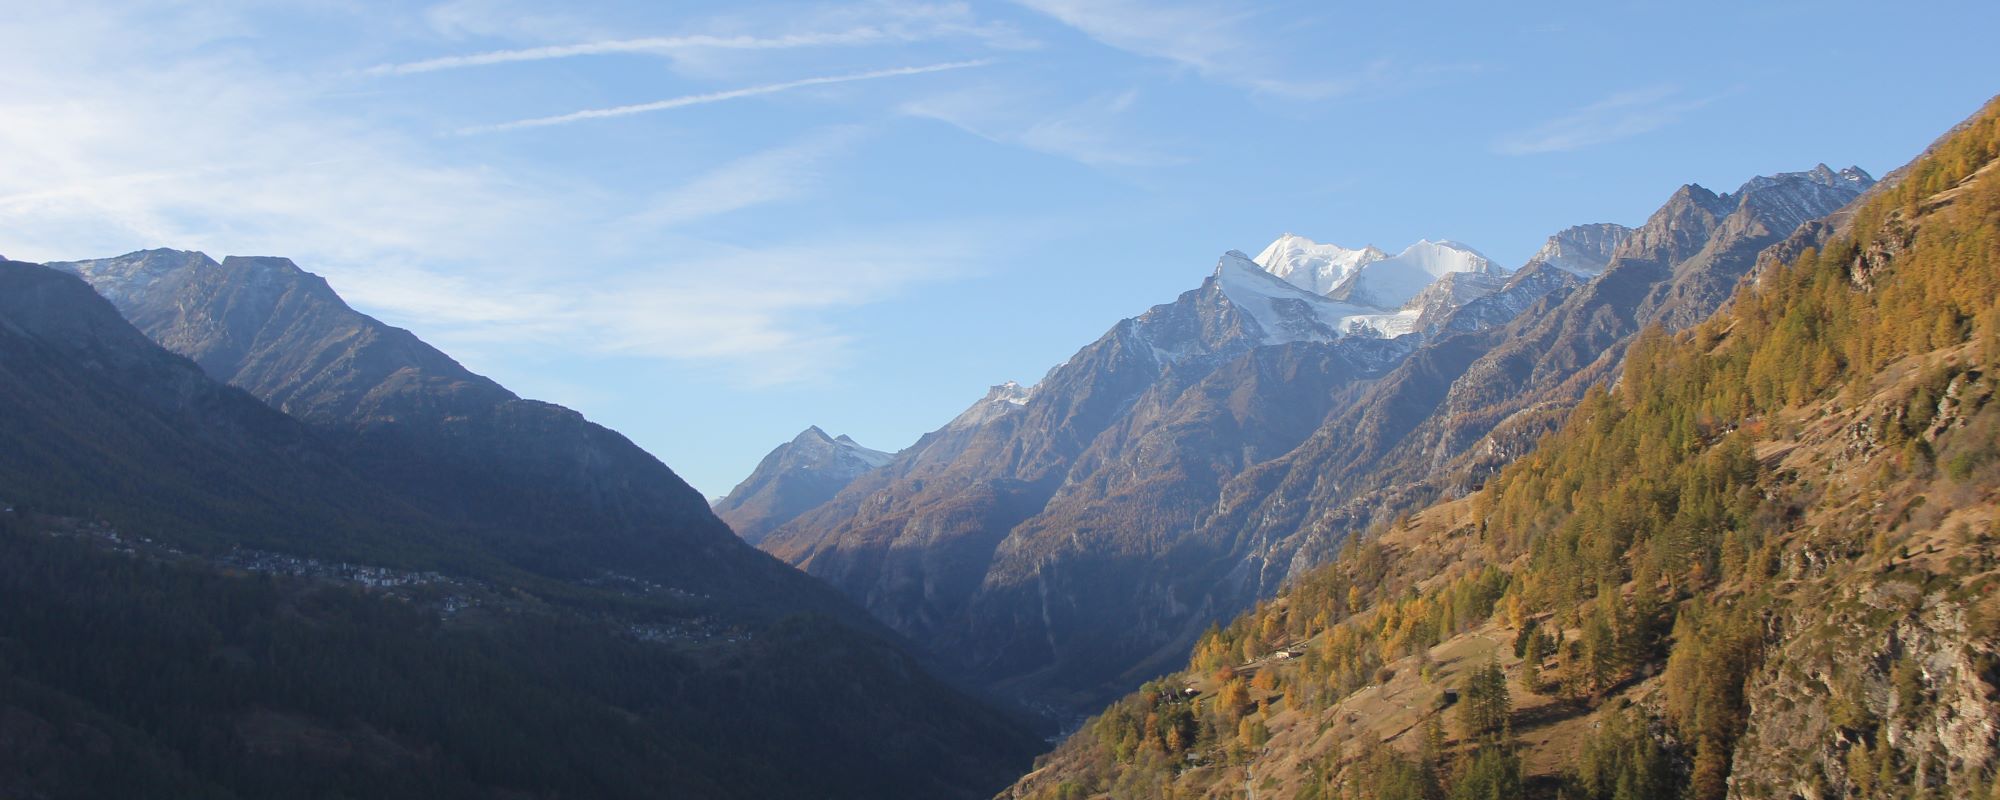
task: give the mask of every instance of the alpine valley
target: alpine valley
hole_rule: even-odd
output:
[[[415,336],[350,307],[329,282],[286,259],[157,249],[79,261],[0,261],[0,798],[699,798],[1095,800],[1797,800],[2000,797],[2000,97],[1879,181],[1858,167],[1771,172],[1723,192],[1682,184],[1647,217],[1520,232],[1525,261],[1501,263],[1456,240],[1353,249],[1286,233],[1254,254],[1224,252],[1197,286],[1114,325],[1030,385],[1007,381],[907,447],[890,453],[809,426],[712,504],[653,454],[571,409],[521,397]],[[771,50],[964,36],[1013,52],[1043,47],[958,8],[884,4],[899,22],[845,33],[643,39],[510,50],[373,67],[366,75],[415,75],[636,51]],[[685,223],[804,193],[777,174],[884,133],[852,125],[838,138],[728,165],[635,221]],[[496,135],[823,87],[1001,66],[997,57],[827,76],[463,129],[456,141],[477,154]],[[1302,91],[1186,55],[1187,75],[1249,84],[1260,95]],[[1079,134],[1058,124],[978,140],[1074,146]],[[1039,12],[1088,31],[1091,16],[1059,2]],[[1120,52],[1154,46],[1098,31],[1086,37]],[[899,113],[974,129],[920,103]],[[11,208],[61,200],[57,192],[5,198]],[[106,192],[173,177],[135,172]]]

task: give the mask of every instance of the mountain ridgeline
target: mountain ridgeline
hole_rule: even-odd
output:
[[[1467,493],[1553,428],[1589,387],[1618,373],[1631,340],[1650,324],[1680,330],[1712,314],[1765,249],[1857,198],[1874,181],[1861,170],[1823,167],[1756,178],[1726,195],[1686,185],[1639,228],[1590,223],[1556,233],[1525,265],[1507,270],[1463,243],[1423,241],[1394,254],[1373,247],[1351,250],[1286,234],[1254,258],[1231,251],[1197,290],[1119,324],[1029,388],[1005,387],[820,504],[759,537],[759,546],[829,582],[965,677],[1061,719],[1094,707],[1177,663],[1207,624],[1241,611],[1335,554],[1345,538],[1433,501]]]
[[[520,398],[405,332],[354,311],[320,278],[283,259],[230,257],[218,262],[197,252],[152,250],[114,258],[49,265],[82,276],[149,338],[194,362],[216,380],[236,386],[308,425],[354,469],[398,490],[412,504],[466,533],[457,540],[519,568],[562,579],[598,579],[607,571],[640,576],[691,592],[721,596],[747,604],[817,603],[818,587],[747,549],[714,518],[699,495],[663,464],[619,435],[559,406]],[[436,552],[411,558],[445,558]]]
[[[600,797],[978,797],[1005,783],[1039,744],[1022,725],[936,680],[888,632],[827,588],[739,541],[669,469],[619,436],[559,407],[520,399],[414,338],[351,310],[320,280],[279,259],[211,260],[197,253],[155,251],[59,267],[0,262],[0,595],[0,796],[145,796]]]
[[[2000,98],[1839,213],[1770,245],[1718,311],[1695,323],[1692,303],[1717,282],[1685,275],[1647,293],[1641,333],[1620,345],[1615,383],[1590,387],[1538,443],[1467,496],[1430,505],[1342,546],[1331,563],[1300,573],[1278,596],[1202,636],[1185,666],[1111,705],[1003,796],[1009,798],[1185,797],[1682,799],[2000,797],[2000,406]],[[1667,210],[1682,220],[1729,219],[1745,206],[1687,190]],[[1679,251],[1720,254],[1689,236]],[[1662,275],[1676,272],[1660,262],[1633,262]],[[1699,235],[1680,224],[1654,231]]]

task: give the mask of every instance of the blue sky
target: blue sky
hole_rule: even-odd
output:
[[[522,394],[569,405],[635,439],[710,496],[726,492],[770,448],[812,423],[887,450],[907,445],[1007,378],[1030,382],[1114,323],[1198,284],[1224,249],[1257,250],[1280,233],[1395,250],[1421,237],[1459,239],[1512,266],[1565,225],[1606,220],[1635,225],[1684,181],[1726,191],[1754,174],[1855,163],[1877,174],[1899,165],[2000,88],[1984,35],[2000,26],[1994,3],[1273,3],[1095,0],[539,4],[478,0],[433,4],[311,0],[293,3],[1,3],[0,253],[33,261],[94,257],[159,246],[295,258],[367,312],[411,330]]]

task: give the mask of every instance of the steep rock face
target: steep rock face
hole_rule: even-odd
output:
[[[862,475],[887,463],[894,455],[864,447],[845,435],[831,437],[815,425],[769,453],[759,464],[754,473],[713,506],[715,513],[748,543],[757,544],[775,528],[830,499]]]
[[[1226,571],[1227,541],[1204,541],[1192,535],[1220,485],[1245,468],[1290,449],[1334,408],[1353,396],[1414,347],[1414,342],[1359,338],[1331,344],[1298,343],[1254,349],[1197,377],[1170,374],[1134,401],[1132,409],[1078,457],[1069,478],[1038,513],[1014,527],[996,550],[974,603],[966,648],[977,674],[1006,680],[1021,675],[1018,686],[1033,693],[1074,691],[1077,701],[1094,697],[1093,687],[1118,686],[1167,665],[1217,609],[1206,599]]]
[[[1923,586],[1924,573],[1907,573],[1884,580],[1861,580],[1823,592],[1824,605],[1798,604],[1773,623],[1778,635],[1769,663],[1744,690],[1751,706],[1745,733],[1734,756],[1733,797],[1865,795],[1869,789],[1883,784],[1882,767],[1914,773],[1916,785],[1965,789],[1976,786],[1987,766],[2000,758],[2000,724],[1993,715],[2000,688],[1993,632],[1976,600],[1945,586]]]

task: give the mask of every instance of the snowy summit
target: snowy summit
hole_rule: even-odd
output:
[[[1443,240],[1422,240],[1393,255],[1371,245],[1358,249],[1320,243],[1289,233],[1278,238],[1253,259],[1233,250],[1219,261],[1215,276],[1225,295],[1257,323],[1269,344],[1297,341],[1327,341],[1349,335],[1393,337],[1417,331],[1420,317],[1445,302],[1453,306],[1498,287],[1509,272],[1470,246]]]

